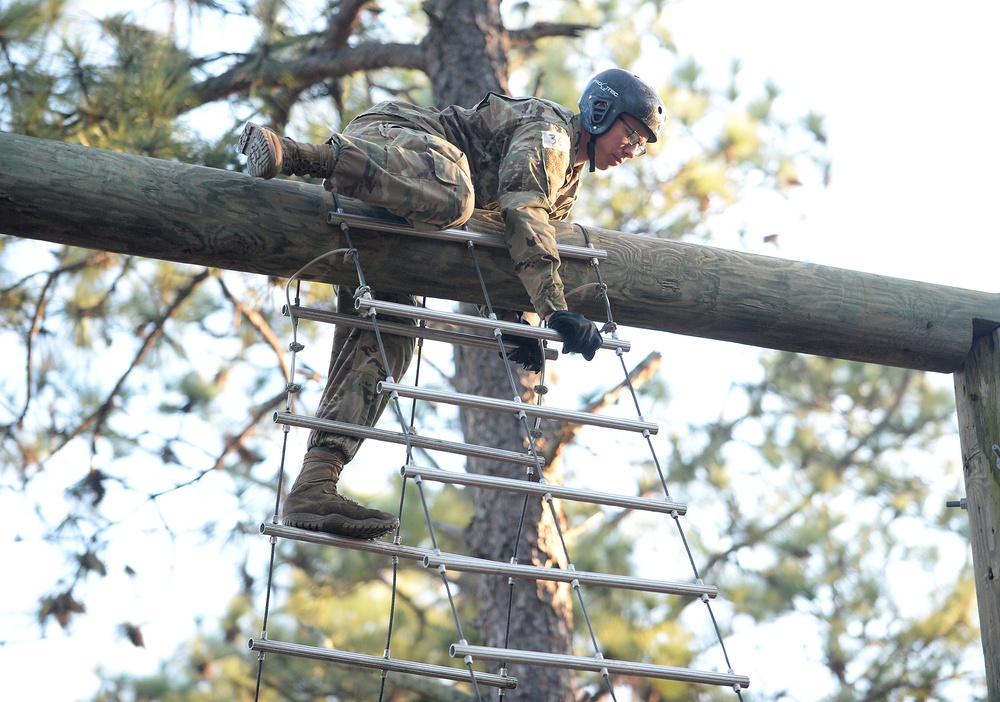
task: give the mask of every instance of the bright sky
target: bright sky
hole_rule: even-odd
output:
[[[712,76],[721,81],[733,56],[742,59],[747,86],[771,79],[781,87],[788,114],[813,110],[825,114],[833,168],[831,186],[824,192],[797,196],[805,217],[795,221],[777,220],[766,224],[780,233],[778,247],[751,241],[751,250],[758,253],[991,292],[1000,292],[1000,241],[994,210],[1000,186],[1000,140],[996,139],[995,70],[1000,64],[1000,45],[993,33],[1000,24],[1000,6],[979,0],[936,2],[889,0],[678,0],[669,10],[679,48],[707,65]],[[203,563],[175,557],[179,549],[198,549],[198,535],[186,535],[178,543],[143,535],[136,583],[112,574],[87,596],[91,614],[78,619],[71,640],[50,626],[48,639],[0,648],[1,685],[9,699],[72,700],[88,698],[95,689],[94,667],[149,673],[187,637],[197,616],[217,616],[231,593],[231,566],[219,557]],[[7,640],[31,639],[38,633],[22,615],[34,606],[34,545],[2,542],[0,559],[5,565],[5,599],[0,628],[22,631],[19,637],[4,635]],[[712,416],[722,404],[733,376],[721,377],[715,386],[685,385],[686,376],[704,383],[707,373],[687,373],[669,377],[675,399],[702,397]],[[663,349],[675,364],[697,363],[718,344],[677,338]],[[149,648],[137,650],[122,640],[107,624],[129,619],[144,625]],[[12,525],[33,520],[23,504],[0,493],[0,510]],[[755,228],[763,228],[769,211],[732,212],[735,222],[752,217]],[[734,665],[740,673],[759,662],[735,657]],[[64,476],[50,475],[39,480],[65,485]],[[741,349],[726,347],[733,358],[749,358]],[[815,699],[803,688],[798,699]]]
[[[969,0],[953,2],[847,1],[831,2],[683,0],[672,8],[679,46],[705,62],[712,56],[720,76],[730,56],[741,57],[749,86],[770,78],[776,81],[793,111],[813,110],[825,114],[833,165],[831,188],[813,203],[800,229],[780,238],[779,256],[889,275],[989,291],[1000,290],[993,264],[1000,246],[994,209],[999,175],[995,166],[1000,156],[1000,141],[992,138],[998,101],[990,76],[1000,61],[1000,47],[990,33],[1000,16],[997,5]]]

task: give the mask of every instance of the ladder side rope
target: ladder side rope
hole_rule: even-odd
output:
[[[474,243],[471,239],[466,242],[480,285],[489,320],[497,325],[492,331],[498,346],[513,397],[514,403],[520,404],[521,400],[513,374],[511,363],[504,352],[503,333],[499,325],[478,260]],[[533,475],[541,476],[541,462],[535,444],[535,433],[528,427],[527,416],[522,410],[517,415],[528,440],[528,450],[533,463],[525,467],[525,479],[530,481]],[[529,505],[529,494],[524,494],[510,561],[511,566],[517,566],[519,562],[519,548]],[[504,649],[509,647],[513,615],[515,577],[508,577],[508,596],[504,635]],[[506,661],[500,660],[500,669],[503,674],[507,673],[508,667]],[[499,692],[500,701],[505,698],[505,692],[502,688]],[[544,363],[542,379],[540,384],[544,383]]]
[[[399,557],[394,554],[391,559],[392,569],[390,592],[390,609],[388,617],[385,648],[383,654],[383,660],[390,661],[391,643],[394,626],[398,585]],[[416,399],[411,404],[409,425],[404,434],[408,460],[412,460],[412,445],[408,438],[413,433],[416,413]],[[406,485],[404,480],[400,490],[398,513],[399,522],[394,536],[393,543],[398,546],[401,542],[401,527]],[[416,351],[415,384],[419,386],[419,381],[422,364],[423,338],[418,335],[416,343],[417,347]],[[385,687],[389,671],[383,667],[380,671],[380,685],[379,700],[384,699]],[[420,320],[417,325],[421,330],[425,325],[424,320]],[[373,320],[373,331],[376,324]]]
[[[597,257],[593,257],[589,260],[598,281],[595,294],[603,299],[608,320],[605,327],[617,339],[617,324],[614,320],[608,294],[608,287],[603,280]],[[720,627],[717,620],[709,598],[705,594],[701,598],[707,608],[729,673],[733,674],[733,669]],[[694,575],[695,582],[699,584],[703,583],[692,552],[681,523],[679,514],[675,511],[670,514],[675,523]],[[656,451],[648,432],[643,432],[666,499],[670,499],[669,489]],[[621,351],[616,349],[617,354],[639,419],[642,419],[641,407]],[[580,230],[588,247],[593,248],[588,230],[581,225],[574,223],[574,227]],[[732,687],[738,698],[742,701],[741,685],[734,683]]]
[[[265,654],[267,650],[290,653],[294,655],[305,655],[301,649],[309,647],[297,647],[292,644],[268,645],[266,632],[273,578],[277,537],[273,532],[270,536],[271,550],[268,572],[265,610],[260,641],[250,640],[250,649],[258,651],[258,667],[254,702],[259,702]],[[392,629],[397,591],[398,556],[393,554],[392,594],[386,647],[382,658],[383,664],[380,668],[381,679],[379,700],[384,699],[385,681],[389,670],[425,674],[439,667],[422,664],[409,665],[405,662],[389,660]],[[289,280],[285,287],[286,309],[290,312],[299,306],[297,286],[295,305],[291,302],[289,288],[293,280],[298,281],[303,271],[323,259],[339,253],[344,253],[346,258],[354,261],[360,284],[355,296],[366,296],[369,289],[366,284],[356,249],[351,245],[349,229],[345,222],[340,226],[345,236],[348,247],[329,251],[315,258],[300,269]],[[296,353],[305,347],[297,341],[298,318],[292,315],[293,341],[290,347],[292,354],[290,378],[287,382],[286,415],[290,412],[292,395],[302,388],[293,382]],[[290,424],[285,424],[283,431],[284,435],[274,513],[272,517],[272,530],[280,530],[278,519],[280,504],[281,486],[283,481],[289,429]],[[404,429],[402,436],[406,446],[407,462],[412,461],[412,451],[398,398],[394,397],[393,407]],[[478,701],[482,701],[471,657],[467,657],[468,678],[462,676],[461,680],[472,683]],[[441,572],[452,608],[461,641],[465,643],[447,576]],[[385,367],[389,367],[377,322],[372,311],[372,326]],[[501,676],[487,676],[486,684],[513,687],[517,683],[512,679],[493,680]],[[401,517],[405,494],[405,480],[401,490],[399,511]],[[367,664],[349,658],[341,656],[343,661],[362,666]],[[398,546],[400,539],[399,526],[393,542]],[[266,526],[260,530],[267,533]],[[411,416],[415,411],[415,403]]]
[[[383,659],[389,660],[391,649],[391,640],[394,620],[398,581],[398,558],[392,557],[392,572],[390,590],[390,609],[387,627],[386,642],[383,653]],[[359,286],[354,295],[366,295],[369,289],[365,282],[363,270],[360,263],[360,258],[357,251],[353,246],[348,225],[344,222],[340,227],[345,237],[350,257],[354,262],[359,282]],[[373,317],[372,322],[383,365],[387,370],[390,366],[386,356],[377,322]],[[396,400],[394,407],[398,417],[404,428],[404,440],[408,456],[412,450],[400,408]],[[388,672],[388,668],[381,668],[380,676],[379,702],[383,700]],[[399,510],[401,516],[405,492],[401,488]],[[334,201],[336,208],[340,209],[335,192]],[[399,540],[399,526],[393,540]]]
[[[600,647],[585,602],[579,580],[575,577],[570,584],[577,597],[596,658],[602,658]],[[546,494],[544,499],[550,510],[569,573],[575,571],[575,566],[571,557],[551,494]],[[512,371],[512,364],[503,352],[502,330],[498,328],[493,332],[496,337],[514,398],[514,403],[522,403]],[[467,245],[470,251],[491,321],[497,319],[490,301],[483,274],[476,256],[474,243],[470,240]],[[517,414],[521,421],[532,457],[538,457],[535,444],[540,435],[538,421],[532,430],[528,425],[526,412],[523,410]],[[516,566],[518,550],[527,512],[528,495],[525,495],[511,563]],[[508,617],[504,645],[505,649],[509,648],[509,637],[512,614],[514,578],[509,578]],[[601,673],[613,702],[617,702],[617,698],[607,670],[602,668]],[[542,393],[536,393],[536,406],[541,407]],[[539,479],[542,479],[540,464],[536,468]],[[537,410],[536,418],[543,416],[541,410]],[[504,698],[504,691],[500,689],[500,698]],[[507,665],[503,661],[502,665],[505,670]]]
[[[514,403],[520,407],[521,403],[510,362],[504,352],[503,333],[499,326],[499,320],[489,295],[476,252],[475,244],[471,238],[465,244],[472,258],[488,318],[493,327],[493,336],[497,343],[507,376],[514,399]],[[531,461],[525,468],[525,478],[530,481],[533,474],[541,475],[541,463],[527,423],[527,415],[519,410],[516,415],[529,438],[528,451]],[[517,529],[514,539],[514,551],[510,558],[510,564],[515,567],[518,563],[518,551],[528,512],[528,502],[529,496],[525,495],[521,503],[521,513],[518,518]],[[504,648],[508,647],[514,608],[514,588],[515,578],[507,577],[507,614],[504,626]],[[501,660],[500,669],[502,674],[507,675],[507,663]],[[504,690],[500,689],[500,700],[505,697]],[[472,660],[472,656],[466,656],[466,660]]]
[[[297,353],[305,347],[298,341],[298,318],[292,318],[292,341],[289,346],[291,357],[286,383],[286,391],[285,408],[287,413],[291,411],[294,396],[302,389],[295,381]],[[270,547],[265,596],[265,603],[261,628],[261,639],[267,640],[267,629],[273,584],[274,569],[277,545],[277,537],[272,534],[269,538]],[[274,526],[278,525],[281,495],[285,470],[289,433],[289,428],[286,424],[283,428],[283,434],[274,507],[271,521]],[[296,281],[295,301],[298,306],[300,291],[300,277],[303,271],[323,259],[345,250],[337,249],[318,256],[301,268],[286,282],[285,289],[286,307],[291,307],[290,288],[293,280]],[[265,652],[259,649],[254,700],[259,702],[265,657]]]
[[[350,227],[346,221],[342,221],[338,226],[344,234],[346,243],[352,251],[360,285],[356,296],[356,306],[364,306],[365,301],[373,299],[369,288],[365,283],[359,255],[351,243]],[[440,566],[438,570],[446,593],[460,640],[466,642],[454,598],[453,591],[444,566]],[[407,463],[412,459],[412,446],[409,440],[409,431],[401,409],[398,392],[393,391],[390,395],[390,401],[405,437]],[[375,310],[369,307],[366,312],[371,321],[384,368],[390,368]],[[415,481],[421,499],[433,547],[438,550],[437,541],[426,498],[421,481]],[[482,701],[482,697],[477,680],[471,656],[465,656],[465,662],[477,700]],[[399,512],[399,522],[394,539],[398,544],[401,530],[404,489],[401,489]],[[335,209],[342,213],[336,193],[333,193]],[[379,702],[383,700],[385,673],[383,673]],[[385,379],[389,382],[395,381],[390,375]],[[393,600],[397,592],[394,587]]]
[[[461,642],[466,642],[462,628],[461,620],[458,614],[450,581],[447,576],[447,569],[443,565],[438,568]],[[412,460],[412,446],[409,440],[409,433],[400,405],[398,392],[392,391],[390,395],[391,404],[401,425],[406,441],[406,450],[407,460]],[[435,551],[439,549],[422,481],[416,480],[416,484],[423,508],[432,544]],[[377,342],[385,367],[389,367],[374,308],[366,310],[371,318]],[[466,656],[465,661],[477,699],[481,702],[482,698],[476,679],[476,673],[473,668],[471,656]],[[399,511],[400,518],[394,541],[398,543],[400,539],[400,532],[402,521],[403,495],[404,491],[402,488]],[[363,305],[365,300],[369,299],[370,292],[364,291],[361,300]],[[349,225],[342,223],[341,228],[346,229]],[[387,381],[392,381],[391,376],[387,376]]]

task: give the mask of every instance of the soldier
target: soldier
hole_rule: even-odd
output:
[[[504,219],[514,268],[529,295],[535,312],[564,339],[563,353],[579,352],[589,361],[602,344],[596,324],[567,309],[552,221],[566,219],[575,201],[583,168],[606,170],[645,153],[647,143],[656,142],[665,122],[665,106],[654,90],[631,72],[610,68],[591,79],[579,100],[579,115],[551,101],[535,98],[515,98],[489,93],[474,109],[452,106],[440,111],[399,102],[383,102],[364,112],[322,144],[301,144],[250,122],[245,127],[237,148],[246,155],[249,174],[270,179],[280,174],[323,178],[327,190],[381,207],[420,229],[443,229],[463,225],[477,208],[499,210]],[[315,430],[310,435],[302,468],[285,501],[282,516],[285,525],[359,538],[377,538],[395,529],[399,520],[393,515],[363,506],[337,493],[338,477],[360,447],[359,438]],[[372,427],[388,402],[374,390],[389,374],[398,380],[405,372],[413,353],[414,340],[394,335],[382,336],[389,367],[385,369],[372,331],[336,328],[330,370],[316,417]],[[507,338],[518,345],[507,357],[531,371],[540,371],[543,358],[538,340]],[[352,292],[341,287],[337,292],[340,311],[354,312]],[[412,295],[379,295],[381,299],[414,304]]]

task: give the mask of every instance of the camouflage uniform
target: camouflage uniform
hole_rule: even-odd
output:
[[[499,211],[503,215],[514,268],[530,296],[535,311],[543,316],[566,306],[552,221],[566,219],[576,199],[583,166],[574,166],[581,138],[580,117],[562,106],[537,98],[515,99],[491,93],[473,109],[452,106],[441,111],[398,102],[380,103],[357,117],[343,131],[327,140],[336,150],[338,163],[325,183],[326,189],[382,207],[419,228],[438,229],[459,226],[469,219],[474,208]],[[413,340],[382,334],[389,368],[385,368],[372,331],[337,327],[329,376],[317,417],[372,426],[387,403],[375,393],[375,385],[389,373],[398,380],[406,370],[413,353]],[[310,436],[309,445],[338,448],[350,461],[360,445],[360,439],[315,431]],[[338,308],[353,313],[350,291],[338,290]],[[376,295],[381,298],[414,304],[412,296]]]

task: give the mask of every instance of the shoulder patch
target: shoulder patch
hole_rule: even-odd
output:
[[[554,149],[560,151],[569,152],[570,148],[570,140],[567,134],[560,132],[559,131],[542,131],[542,144],[545,149]]]

